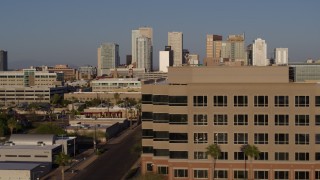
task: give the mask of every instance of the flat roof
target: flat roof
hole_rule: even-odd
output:
[[[40,146],[36,145],[11,145],[13,146],[9,145],[1,145],[0,147],[0,151],[1,149],[5,149],[18,150],[16,149],[23,150],[23,149],[27,150],[31,149],[32,150],[51,150],[56,148],[62,145],[43,145],[45,146],[38,145]]]
[[[0,170],[31,170],[39,166],[41,164],[37,163],[20,163],[4,162],[0,162]]]

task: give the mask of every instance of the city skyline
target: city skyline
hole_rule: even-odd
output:
[[[0,19],[2,23],[0,38],[0,48],[8,52],[8,64],[10,69],[19,68],[18,65],[25,67],[25,62],[29,65],[42,65],[67,64],[79,66],[88,64],[96,66],[97,58],[96,50],[101,43],[112,42],[119,44],[121,63],[125,63],[126,55],[131,54],[131,30],[146,26],[153,28],[153,40],[154,48],[153,52],[154,67],[158,67],[159,52],[167,45],[167,33],[175,31],[184,33],[184,42],[183,47],[193,53],[199,54],[201,63],[206,55],[206,34],[220,34],[225,41],[228,35],[245,33],[245,45],[250,44],[254,39],[259,38],[266,40],[268,47],[268,58],[272,57],[274,48],[288,48],[290,52],[289,57],[289,62],[302,62],[309,58],[316,60],[320,58],[320,37],[318,33],[320,29],[320,25],[316,23],[318,15],[317,10],[320,2],[310,2],[290,1],[290,3],[273,1],[264,2],[246,1],[246,3],[234,1],[218,2],[204,1],[200,3],[186,2],[182,3],[166,1],[156,2],[142,1],[138,3],[129,1],[121,2],[109,2],[97,1],[88,3],[84,1],[56,2],[43,2],[35,0],[30,2],[15,2],[7,1],[3,2],[0,8]]]

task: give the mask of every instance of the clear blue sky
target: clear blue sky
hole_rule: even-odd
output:
[[[153,28],[154,34],[154,64],[158,64],[159,50],[162,50],[167,43],[167,31],[181,31],[184,35],[184,48],[189,49],[190,52],[199,54],[202,61],[205,55],[205,36],[210,33],[223,35],[224,39],[230,34],[246,33],[246,44],[250,43],[257,37],[267,40],[269,57],[275,47],[289,47],[289,62],[305,61],[307,58],[320,59],[320,14],[319,10],[320,0],[287,0],[283,1],[275,0],[258,1],[254,0],[203,0],[199,1],[189,0],[163,0],[159,1],[153,0],[58,0],[51,1],[37,0],[1,0],[0,5],[0,48],[9,51],[9,68],[20,68],[28,65],[50,65],[61,63],[79,66],[88,64],[96,66],[97,60],[97,49],[102,42],[117,42],[120,47],[121,62],[125,63],[125,54],[131,54],[131,30],[143,26],[149,26]]]

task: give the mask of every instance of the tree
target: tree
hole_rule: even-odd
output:
[[[68,156],[70,155],[65,154],[62,152],[59,153],[59,154],[55,156],[55,163],[59,165],[60,167],[61,165],[61,174],[62,180],[64,180],[64,176],[65,166],[69,165],[71,160],[72,159]]]
[[[54,94],[53,98],[52,99],[52,104],[60,104],[62,100],[62,97],[58,94]]]
[[[248,144],[241,146],[241,150],[245,155],[245,156],[250,158],[250,164],[249,175],[249,179],[253,179],[252,174],[254,173],[252,173],[253,171],[252,162],[254,158],[259,158],[260,151],[255,145],[251,145]]]
[[[221,149],[219,145],[217,144],[212,144],[207,147],[206,148],[206,154],[211,156],[211,157],[213,160],[213,178],[214,180],[215,168],[216,164],[216,160],[221,156]]]
[[[114,97],[116,104],[118,104],[120,99],[120,94],[118,93],[114,93]]]
[[[13,130],[16,129],[17,129],[18,125],[17,119],[16,121],[14,118],[10,118],[7,122],[7,125],[10,130],[10,133],[13,134]]]
[[[53,134],[57,135],[62,134],[66,134],[65,130],[62,128],[52,123],[44,123],[46,124],[42,124],[35,129],[35,133],[40,134]]]

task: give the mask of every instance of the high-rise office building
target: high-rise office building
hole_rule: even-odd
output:
[[[132,64],[132,55],[126,55],[126,65],[128,65]]]
[[[245,35],[243,34],[239,34],[241,35],[229,35],[227,39],[227,46],[229,46],[228,49],[230,52],[229,57],[231,61],[244,61],[246,57],[245,48]]]
[[[209,58],[220,58],[221,56],[221,50],[222,36],[218,35],[209,34],[207,35],[206,44],[206,57]]]
[[[173,51],[173,66],[182,66],[183,62],[183,33],[181,32],[168,32],[168,46],[171,46],[171,48]]]
[[[148,55],[149,59],[148,58],[147,62],[151,65],[147,67],[142,67],[140,68],[144,68],[148,71],[152,71],[153,69],[153,29],[150,27],[141,27],[137,30],[132,30],[132,61],[131,63],[135,66],[133,67],[138,67],[138,61],[144,61],[146,60],[139,60],[138,57],[138,52],[141,51],[145,51],[143,50],[139,50],[139,47],[137,46],[138,42],[138,38],[142,37],[149,38],[150,43],[146,43],[151,47],[148,47],[149,50],[148,50],[150,54]],[[141,53],[140,56],[141,58]],[[141,64],[140,65],[141,67]]]
[[[97,72],[98,76],[100,76],[104,74],[108,74],[110,73],[110,69],[113,69],[119,66],[120,62],[119,49],[119,45],[115,43],[103,43],[98,49],[98,55]]]
[[[260,39],[262,38],[257,38],[252,45],[252,62],[253,66],[268,66],[269,64],[269,60],[267,58],[267,45],[265,41],[266,40]]]
[[[288,63],[288,48],[275,48],[274,52],[275,64],[282,65],[287,65]]]
[[[168,68],[169,66],[173,66],[173,51],[172,51],[170,46],[165,46],[165,50],[164,51],[160,51],[159,54],[159,71],[162,72],[168,72]]]
[[[143,36],[137,38],[137,55],[136,68],[143,68],[148,72],[152,71],[151,62],[152,49],[151,40],[150,38]]]
[[[8,55],[7,51],[1,50],[0,51],[0,71],[7,71],[8,69]]]

